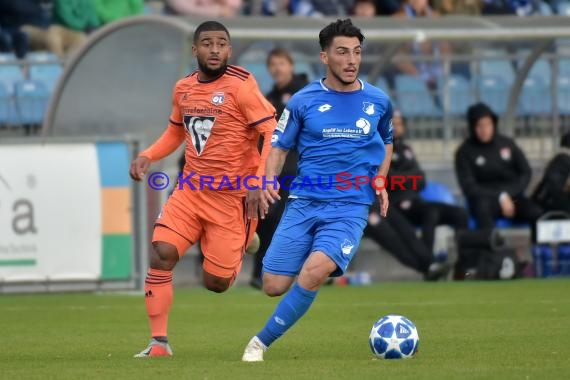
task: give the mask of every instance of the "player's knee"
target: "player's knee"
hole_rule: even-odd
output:
[[[226,291],[231,285],[231,279],[227,278],[223,278],[212,276],[210,276],[204,279],[204,286],[209,290],[216,293],[222,293]]]
[[[173,270],[179,259],[177,249],[174,245],[164,242],[153,242],[153,248],[150,257],[150,267],[154,269],[169,271]]]
[[[265,294],[271,297],[275,297],[283,295],[288,289],[288,287],[286,287],[281,284],[279,284],[268,281],[269,282],[264,282],[263,286],[263,290]]]
[[[308,289],[317,288],[326,281],[326,280],[332,272],[326,266],[315,264],[313,265],[308,265],[304,267],[300,275],[301,281]]]

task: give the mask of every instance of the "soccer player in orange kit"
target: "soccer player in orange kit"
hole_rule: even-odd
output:
[[[148,347],[134,357],[171,356],[172,352],[167,339],[167,326],[169,311],[173,296],[172,271],[179,259],[191,245],[200,240],[205,259],[203,266],[205,288],[221,294],[231,286],[240,270],[244,252],[255,232],[258,216],[266,214],[268,205],[262,189],[248,190],[240,181],[249,175],[262,176],[270,146],[271,136],[276,125],[274,108],[262,95],[253,76],[243,68],[226,64],[231,55],[230,35],[225,26],[215,21],[207,21],[198,26],[194,34],[192,53],[197,59],[199,69],[176,83],[173,93],[173,104],[168,127],[164,133],[152,146],[140,153],[131,165],[130,174],[133,179],[139,181],[143,178],[151,163],[159,160],[174,152],[182,142],[186,142],[184,173],[177,187],[164,206],[155,224],[152,241],[153,249],[150,258],[150,265],[145,282],[145,296],[152,337]],[[265,136],[261,156],[257,147],[260,135]],[[208,176],[214,180],[204,187],[200,176]],[[257,185],[250,181],[249,188]]]

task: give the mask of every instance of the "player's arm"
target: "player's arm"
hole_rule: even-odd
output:
[[[269,200],[272,204],[277,200],[281,199],[279,195],[279,184],[277,178],[280,174],[283,168],[286,158],[288,154],[288,150],[286,150],[276,147],[270,149],[269,155],[266,162],[266,177],[270,181],[274,181],[275,186],[267,186],[268,195],[270,196]]]
[[[388,173],[391,161],[393,149],[392,112],[393,114],[392,106],[389,100],[388,101],[386,111],[379,121],[378,130],[385,146],[385,157],[379,168],[378,173],[380,175],[386,177]],[[381,216],[385,217],[387,214],[389,204],[387,191],[386,191],[385,187],[381,190],[377,190],[376,193],[379,199]]]
[[[259,180],[257,189],[248,191],[246,198],[248,218],[256,218],[260,215],[263,220],[269,209],[269,204],[263,193],[262,187],[263,183],[261,179],[265,173],[265,163],[269,154],[271,140],[271,136],[276,125],[274,107],[268,102],[260,91],[254,77],[250,75],[240,88],[237,96],[239,108],[245,117],[250,128],[255,128],[264,139],[261,153],[260,164],[256,171],[256,176]]]
[[[184,140],[185,132],[181,113],[175,97],[173,96],[173,105],[168,127],[159,139],[147,149],[140,153],[136,159],[131,164],[130,171],[130,175],[132,179],[139,181],[143,178],[152,162],[158,161],[174,152]]]

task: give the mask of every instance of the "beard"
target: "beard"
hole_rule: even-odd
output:
[[[356,73],[357,75],[355,75],[355,79],[351,81],[347,81],[341,78],[343,77],[333,70],[331,70],[331,74],[342,84],[345,86],[347,86],[352,84],[357,81],[358,76],[358,72]]]
[[[199,60],[197,61],[199,69],[202,73],[204,73],[207,77],[214,78],[215,78],[223,74],[226,69],[227,64],[227,60],[221,61],[220,67],[216,68],[209,68],[206,60]]]

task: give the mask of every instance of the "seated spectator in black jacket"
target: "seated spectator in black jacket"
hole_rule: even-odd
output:
[[[448,225],[457,230],[465,230],[468,226],[468,214],[464,208],[447,204],[435,202],[430,202],[423,200],[420,194],[426,183],[425,173],[421,168],[412,149],[404,140],[405,128],[403,118],[399,111],[395,111],[393,115],[393,132],[394,138],[392,159],[388,175],[391,183],[388,187],[391,209],[397,208],[413,224],[422,228],[422,240],[431,252],[434,246],[435,230],[438,225]],[[395,176],[406,179],[401,188],[395,180]],[[411,176],[416,176],[415,181]]]
[[[531,179],[531,169],[524,154],[512,139],[499,134],[497,130],[498,117],[485,103],[478,103],[470,107],[467,112],[469,136],[461,145],[455,155],[455,168],[458,181],[468,202],[470,210],[476,221],[478,229],[494,229],[495,219],[501,217],[510,219],[516,222],[529,223],[534,227],[534,223],[542,213],[541,207],[523,194]]]
[[[562,211],[570,213],[570,131],[561,137],[561,148],[557,155],[554,156],[547,166],[542,179],[533,195],[533,199],[546,211]]]

